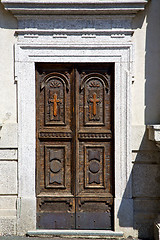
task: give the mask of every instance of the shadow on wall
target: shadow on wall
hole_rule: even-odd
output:
[[[154,222],[160,212],[160,190],[159,186],[160,182],[160,151],[156,146],[154,142],[148,140],[148,131],[146,130],[140,146],[139,150],[133,150],[132,155],[133,160],[133,164],[132,171],[130,176],[120,205],[118,215],[120,227],[132,227],[136,230],[138,230],[138,237],[142,239],[153,239],[154,231]],[[130,187],[132,190],[132,198],[129,198]]]
[[[145,69],[145,76],[146,80],[145,89],[145,103],[146,107],[145,116],[145,123],[148,124],[160,124],[160,109],[159,105],[160,99],[160,1],[154,0],[152,0],[148,5],[146,11],[147,9],[147,17],[146,21],[147,21],[146,43]]]
[[[17,29],[17,19],[10,13],[4,9],[4,7],[2,3],[0,3],[0,28],[3,29]]]
[[[154,222],[160,212],[160,150],[156,146],[154,142],[148,140],[148,131],[146,129],[141,142],[140,147],[134,147],[132,150],[132,156],[133,164],[132,171],[125,190],[118,212],[119,223],[121,227],[134,227],[135,230],[138,230],[138,237],[144,239],[153,239],[154,231]],[[145,114],[145,124],[160,124],[160,109],[159,105],[160,99],[160,43],[160,1],[153,0],[148,3],[144,12],[140,12],[136,17],[133,24],[134,29],[141,28],[146,15],[147,30],[146,28],[145,59],[145,107],[146,105]],[[127,197],[131,186],[132,188],[132,198]],[[138,128],[134,132],[137,138]],[[138,141],[135,137],[134,142]],[[133,211],[133,217],[131,216]]]

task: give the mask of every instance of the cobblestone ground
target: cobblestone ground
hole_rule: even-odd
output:
[[[10,236],[2,236],[1,235],[0,240],[71,240],[69,239],[74,240],[90,240],[88,239],[92,240],[90,239],[99,240],[107,240],[105,239],[111,240],[143,240],[141,239],[129,237],[127,238],[104,238],[106,239],[98,238],[95,237],[91,238],[82,238],[78,237],[80,238],[65,237],[61,238],[62,237],[51,237],[53,238],[49,237],[48,238],[44,237],[26,237]]]

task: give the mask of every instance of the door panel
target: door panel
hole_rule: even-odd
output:
[[[112,180],[113,176],[113,113],[112,115],[113,107],[113,70],[114,66],[111,64],[37,64],[36,69],[36,75],[37,97],[36,101],[37,109],[37,228],[52,229],[60,228],[67,229],[111,229],[112,214],[113,208],[113,184]]]
[[[38,196],[42,196],[44,194],[53,195],[57,196],[57,194],[62,195],[66,194],[74,196],[72,195],[71,180],[70,182],[71,163],[71,154],[72,150],[71,146],[71,142],[64,142],[64,139],[63,142],[44,142],[40,144],[40,148],[39,167],[39,175],[38,175],[40,183],[39,184],[39,192]]]
[[[79,229],[111,229],[111,204],[112,206],[111,202],[108,202],[106,198],[102,198],[98,197],[100,198],[77,198],[76,201],[76,228]]]
[[[76,204],[76,229],[111,229],[111,216],[113,200],[112,185],[112,161],[113,163],[112,154],[112,127],[111,123],[112,119],[111,110],[111,66],[98,64],[82,64],[77,66],[77,72],[76,76],[77,84],[79,87],[79,100],[77,103],[78,107],[77,120],[79,124],[77,127],[77,135],[78,140],[77,145],[77,150],[79,153],[78,160],[77,158],[78,163],[76,166],[77,173],[76,177],[78,180],[76,186],[76,195],[77,199]]]
[[[110,142],[95,142],[91,142],[91,140],[88,142],[80,142],[79,153],[80,154],[79,159],[79,167],[78,169],[79,181],[77,182],[79,186],[77,196],[87,196],[98,197],[99,195],[105,197],[112,197],[111,191],[110,174],[111,169],[110,168]]]

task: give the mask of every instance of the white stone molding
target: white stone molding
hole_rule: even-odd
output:
[[[151,140],[155,142],[157,147],[160,148],[160,125],[156,124],[157,125],[148,125],[149,135],[149,140]]]
[[[144,10],[144,7],[148,0],[103,0],[105,1],[97,0],[59,0],[24,0],[2,0],[2,2],[7,10],[13,11],[12,12],[15,16],[22,15],[33,15],[60,14],[76,14],[74,15],[81,14],[92,14],[96,15],[103,14],[134,14],[141,10]]]
[[[132,67],[133,61],[133,46],[131,43],[125,44],[108,44],[104,45],[88,44],[84,45],[80,44],[68,45],[54,44],[42,45],[18,43],[15,49],[15,68],[18,81],[18,90],[19,134],[19,192],[18,194],[20,201],[18,206],[21,210],[21,215],[18,215],[18,230],[19,234],[25,233],[29,230],[34,230],[36,227],[36,218],[35,189],[35,146],[36,142],[35,127],[36,112],[35,109],[35,62],[50,62],[52,63],[61,62],[111,62],[115,64],[115,145],[115,231],[121,231],[125,230],[119,224],[119,217],[123,197],[126,205],[126,215],[128,214],[133,215],[132,184],[129,180],[131,172],[131,166],[130,126],[130,111],[131,97],[130,95]],[[29,207],[29,223],[27,220],[27,216],[25,214],[27,206]],[[26,203],[30,198],[30,204]],[[20,225],[25,221],[25,225]],[[24,200],[24,204],[20,203]]]
[[[132,171],[131,148],[131,88],[134,64],[134,45],[132,41],[133,30],[131,26],[133,15],[143,9],[147,1],[141,0],[71,0],[62,0],[58,1],[52,0],[1,0],[6,9],[11,11],[18,18],[17,43],[15,47],[15,71],[16,81],[18,85],[18,176],[17,227],[17,233],[21,235],[26,233],[27,231],[36,229],[36,194],[35,190],[36,142],[36,136],[35,131],[36,127],[35,92],[35,63],[45,62],[50,63],[86,63],[113,63],[115,67],[114,100],[114,135],[115,144],[114,154],[115,168],[114,177],[115,175],[114,228],[115,231],[122,231],[134,236],[133,229],[133,213],[132,182],[131,169]]]

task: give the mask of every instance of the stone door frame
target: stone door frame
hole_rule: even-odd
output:
[[[115,159],[115,191],[114,224],[114,230],[117,231],[123,230],[119,224],[120,208],[122,201],[125,201],[126,209],[130,216],[132,222],[133,214],[133,210],[132,189],[131,182],[129,181],[131,169],[131,150],[130,141],[131,137],[130,124],[131,115],[130,111],[131,101],[131,96],[130,92],[131,88],[131,80],[133,57],[133,44],[123,44],[89,45],[85,46],[81,44],[74,46],[66,45],[65,48],[60,45],[55,45],[21,44],[17,43],[15,47],[15,74],[18,86],[18,171],[18,178],[19,182],[18,191],[18,207],[17,226],[19,234],[25,233],[29,230],[36,230],[36,202],[35,185],[36,148],[36,120],[35,87],[35,62],[42,62],[54,63],[59,62],[64,63],[71,62],[71,63],[78,62],[94,62],[115,63],[115,100],[114,98],[115,106],[114,118],[115,134],[114,138],[115,140],[115,147],[114,151]]]

